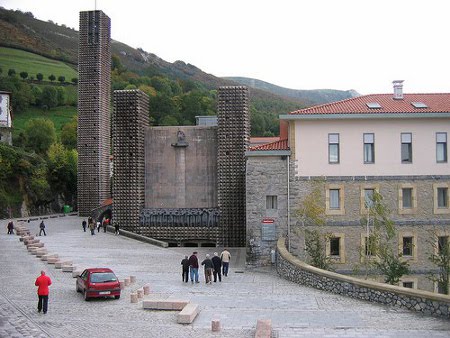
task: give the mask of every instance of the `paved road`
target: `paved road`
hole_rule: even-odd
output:
[[[269,269],[257,270],[246,270],[243,264],[244,252],[239,249],[231,249],[233,259],[230,273],[222,282],[209,285],[202,283],[193,285],[181,282],[181,260],[185,254],[190,254],[193,248],[172,248],[164,249],[110,233],[98,233],[94,236],[81,230],[81,218],[74,216],[46,219],[47,236],[39,237],[49,251],[71,260],[79,267],[111,267],[121,279],[134,274],[138,281],[124,290],[120,300],[102,299],[85,302],[75,290],[75,282],[70,273],[64,273],[30,254],[16,236],[6,235],[6,221],[0,221],[0,229],[4,230],[0,236],[0,337],[136,337],[253,337],[257,319],[272,318],[274,337],[450,337],[450,321],[423,316],[400,309],[372,304],[300,286],[282,279]],[[130,303],[130,293],[145,284],[150,284],[153,293],[148,297],[186,299],[201,305],[201,312],[192,325],[182,325],[176,323],[176,312],[143,310],[141,303]],[[41,269],[45,269],[53,281],[50,292],[49,311],[45,316],[37,312],[37,297],[34,282]],[[221,320],[222,330],[217,333],[211,332],[211,320],[216,318]],[[218,252],[221,248],[198,248],[201,258],[207,253]],[[33,221],[28,224],[33,233],[37,233],[39,221]]]

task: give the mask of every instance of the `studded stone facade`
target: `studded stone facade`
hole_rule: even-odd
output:
[[[110,197],[110,101],[110,82],[111,60],[110,35],[110,19],[101,11],[86,11],[80,13],[78,72],[79,76],[78,89],[78,137],[77,141],[78,153],[78,208],[80,216],[88,216],[91,210],[97,207],[105,200]]]
[[[220,87],[218,93],[218,204],[220,212],[220,224],[222,235],[222,241],[224,246],[245,246],[246,227],[245,186],[245,152],[249,144],[250,129],[249,116],[249,97],[247,87],[239,86],[234,87]]]
[[[123,229],[135,232],[139,223],[140,213],[145,203],[145,145],[145,131],[149,125],[149,100],[147,95],[139,90],[115,90],[114,95],[113,133],[114,178],[113,185],[113,220],[114,224],[118,223],[121,229]]]

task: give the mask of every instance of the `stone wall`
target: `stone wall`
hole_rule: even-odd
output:
[[[437,294],[429,292],[416,290],[359,279],[316,268],[309,265],[301,261],[289,253],[285,246],[285,238],[280,238],[277,243],[277,257],[276,265],[278,274],[286,279],[299,284],[334,293],[376,303],[405,308],[409,310],[435,316],[450,318],[450,297],[446,295]]]
[[[246,166],[246,206],[247,228],[246,234],[247,254],[247,264],[258,266],[271,264],[271,251],[276,249],[276,242],[279,237],[286,235],[287,223],[287,159],[280,156],[248,156]],[[266,209],[266,196],[277,196],[277,209]],[[274,231],[274,237],[263,236],[263,227],[268,227],[273,225]],[[263,223],[264,220],[273,220],[273,223]]]

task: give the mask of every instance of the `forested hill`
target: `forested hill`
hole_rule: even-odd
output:
[[[267,91],[284,97],[292,98],[301,101],[309,105],[313,105],[326,103],[345,99],[355,97],[360,95],[354,90],[348,90],[346,91],[330,89],[303,90],[291,89],[277,86],[267,82],[255,79],[243,77],[227,77],[225,78],[251,88]]]
[[[220,86],[227,85],[245,84],[252,88],[252,97],[261,103],[261,100],[279,101],[277,105],[272,103],[267,105],[283,108],[282,102],[286,103],[286,109],[299,108],[309,105],[337,100],[350,97],[353,93],[346,91],[323,90],[302,91],[283,88],[258,80],[244,81],[245,78],[220,78],[204,72],[196,66],[180,61],[172,63],[165,61],[154,54],[140,49],[135,49],[123,43],[113,40],[111,45],[113,55],[117,55],[124,66],[128,69],[143,75],[163,75],[173,80],[178,79],[200,82],[206,89],[215,89]],[[12,11],[0,7],[0,46],[17,48],[69,63],[76,67],[78,54],[78,30],[57,24],[57,18],[47,22],[36,19],[31,12]]]

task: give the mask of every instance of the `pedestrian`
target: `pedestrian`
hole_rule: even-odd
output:
[[[190,275],[191,283],[194,283],[194,277],[195,279],[195,283],[199,283],[199,275],[198,270],[199,266],[198,262],[197,253],[195,250],[192,255],[189,257],[189,261]]]
[[[97,232],[100,232],[100,228],[101,224],[100,221],[97,221],[96,224]]]
[[[217,276],[220,283],[221,281],[221,267],[222,263],[220,257],[219,257],[217,252],[214,252],[213,256],[212,260],[211,258],[214,267],[213,274],[214,278],[214,282],[217,282]]]
[[[182,281],[186,283],[188,283],[189,275],[189,260],[187,254],[181,262],[182,268]]]
[[[95,224],[91,216],[90,218],[89,216],[88,221],[88,225],[91,232],[91,235],[95,235]]]
[[[214,267],[211,259],[209,254],[206,254],[206,258],[202,261],[201,265],[204,265],[205,280],[206,284],[212,284],[212,275],[213,269]]]
[[[109,224],[109,219],[107,218],[105,218],[102,223],[104,232],[105,234],[107,231],[107,227]]]
[[[14,224],[12,220],[11,219],[7,225],[7,234],[14,234]]]
[[[39,235],[40,237],[43,231],[44,235],[45,236],[46,236],[45,227],[46,227],[43,220],[42,220],[39,227],[40,228]]]
[[[39,298],[38,303],[38,311],[40,314],[41,310],[42,310],[44,314],[46,314],[48,309],[48,308],[49,287],[52,283],[50,277],[45,274],[45,271],[41,270],[41,275],[37,278],[35,282],[35,286],[39,286],[38,287],[37,293]]]
[[[119,235],[120,234],[119,231],[119,227],[120,227],[118,222],[114,222],[115,234],[115,235]]]
[[[86,232],[87,224],[86,220],[83,220],[82,223],[83,231]]]
[[[228,275],[229,265],[231,257],[231,255],[229,251],[228,251],[226,247],[222,252],[220,257],[222,264],[222,273],[225,277],[226,276]]]

